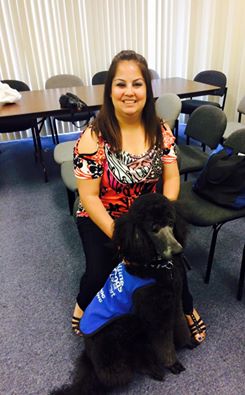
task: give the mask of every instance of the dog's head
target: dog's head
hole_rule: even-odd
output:
[[[176,235],[176,214],[174,204],[161,194],[155,193],[149,193],[141,196],[135,200],[127,213],[115,221],[115,227],[113,239],[120,252],[121,257],[130,263],[138,265],[153,265],[160,261],[169,261],[173,256],[182,252],[182,247],[181,242]]]

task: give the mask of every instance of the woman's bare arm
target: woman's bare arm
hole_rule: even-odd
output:
[[[170,164],[167,164],[163,166],[163,195],[167,197],[170,200],[176,200],[178,197],[180,189],[180,178],[177,161]]]
[[[86,180],[77,179],[77,184],[80,198],[82,205],[88,214],[90,218],[108,237],[112,238],[114,223],[114,221],[108,213],[105,208],[99,196],[100,188],[100,178],[96,179]]]
[[[77,178],[77,185],[79,193],[80,200],[84,208],[93,222],[109,237],[111,238],[113,233],[114,221],[108,213],[105,208],[100,198],[100,188],[101,178],[93,179],[88,179],[86,180]],[[91,128],[87,128],[82,137],[79,143],[78,149],[79,153],[92,153],[96,152],[98,148],[97,137],[91,130]]]

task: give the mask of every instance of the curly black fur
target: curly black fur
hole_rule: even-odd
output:
[[[76,366],[74,379],[72,384],[53,391],[49,395],[94,395],[107,394],[111,388],[127,385],[133,379],[135,372],[146,374],[157,380],[164,380],[164,368],[169,368],[175,375],[185,369],[176,356],[176,347],[191,346],[190,332],[187,326],[182,307],[182,283],[185,269],[182,256],[182,249],[185,239],[185,227],[174,206],[168,199],[159,194],[146,194],[135,200],[128,213],[116,221],[113,240],[119,250],[121,257],[127,262],[127,270],[132,274],[146,278],[156,278],[156,284],[137,290],[134,295],[134,314],[124,316],[115,320],[92,336],[84,338],[85,349]],[[158,268],[158,262],[164,263],[170,259],[172,263],[172,269],[162,266]]]

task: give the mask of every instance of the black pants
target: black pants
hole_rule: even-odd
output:
[[[109,275],[119,262],[116,258],[116,252],[113,248],[111,240],[88,218],[77,217],[77,224],[80,237],[82,241],[84,251],[86,260],[86,269],[80,281],[80,291],[77,298],[77,302],[81,309],[84,310],[96,294],[103,286]],[[182,299],[183,301],[183,309],[186,314],[191,313],[193,309],[193,303],[192,296],[188,288],[188,284],[186,274],[184,278]]]

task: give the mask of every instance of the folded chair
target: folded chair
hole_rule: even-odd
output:
[[[189,138],[191,138],[203,145],[207,146],[212,150],[216,148],[222,141],[222,137],[226,128],[227,120],[225,113],[220,108],[210,105],[203,105],[196,109],[191,115],[188,120],[185,131],[185,135]],[[181,160],[180,161],[180,175],[184,174],[186,181],[188,173],[199,171],[203,168],[208,158],[208,153],[202,150],[201,146],[195,145],[179,144],[178,148]]]
[[[209,283],[215,250],[218,233],[222,226],[231,221],[245,217],[245,207],[240,209],[232,209],[221,206],[203,198],[193,191],[192,186],[192,182],[183,182],[181,184],[180,195],[176,205],[180,207],[182,215],[183,215],[187,222],[195,226],[203,227],[212,226],[213,231],[205,277],[205,283]],[[237,152],[245,154],[245,129],[234,132],[225,142],[224,145],[232,148]],[[243,255],[237,293],[237,299],[241,301],[242,295],[242,291],[244,282],[245,260],[243,250]],[[241,238],[245,238],[245,235],[241,235]]]

